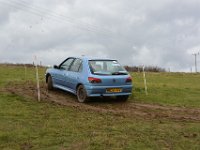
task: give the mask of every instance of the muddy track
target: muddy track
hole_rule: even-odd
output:
[[[107,99],[97,98],[93,99],[89,102],[87,104],[83,104],[76,102],[76,97],[73,95],[69,93],[60,90],[48,91],[47,91],[45,83],[42,83],[41,88],[41,97],[42,101],[44,101],[54,103],[81,110],[88,111],[103,113],[111,113],[115,115],[126,117],[142,118],[151,120],[152,119],[156,119],[161,120],[165,119],[169,120],[184,121],[191,121],[200,122],[200,109],[196,108],[174,107],[149,104],[145,104],[133,102],[121,102],[114,100],[116,99],[111,99],[105,98]],[[37,92],[35,86],[36,85],[31,82],[27,82],[24,84],[15,84],[11,83],[4,89],[0,89],[3,91],[11,92],[11,93],[24,96],[33,99],[37,99]]]

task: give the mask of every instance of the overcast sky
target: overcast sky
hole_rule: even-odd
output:
[[[0,62],[27,63],[32,63],[36,54],[39,62],[41,60],[43,64],[48,65],[58,64],[64,59],[70,56],[81,56],[81,55],[106,57],[118,59],[121,64],[126,65],[150,65],[162,67],[167,69],[169,68],[173,71],[190,71],[191,67],[194,69],[194,56],[191,54],[200,51],[200,0],[58,0],[0,0]],[[200,69],[200,54],[198,59],[199,71]]]

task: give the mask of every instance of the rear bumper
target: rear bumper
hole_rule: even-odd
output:
[[[87,92],[88,97],[92,97],[107,96],[116,96],[131,95],[132,93],[132,85],[115,86],[94,86],[88,85],[90,86],[85,86],[85,88]],[[107,93],[106,90],[108,88],[121,88],[122,90],[122,92],[114,93]]]

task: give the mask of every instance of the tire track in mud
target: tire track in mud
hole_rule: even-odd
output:
[[[142,118],[151,120],[152,119],[156,119],[160,120],[164,119],[180,121],[191,121],[200,122],[200,109],[196,108],[177,107],[157,105],[151,104],[146,104],[131,102],[130,101],[126,102],[121,102],[114,100],[116,99],[108,98],[94,98],[89,102],[85,104],[79,103],[76,101],[76,97],[73,95],[69,93],[60,90],[48,91],[47,91],[45,83],[42,83],[41,88],[41,97],[42,101],[44,101],[54,103],[65,106],[74,108],[79,110],[96,112],[101,113],[110,113],[114,115],[126,117]],[[35,83],[29,82],[27,82],[22,85],[23,84],[16,84],[10,83],[5,89],[1,89],[2,91],[6,91],[15,94],[37,100],[37,93]]]

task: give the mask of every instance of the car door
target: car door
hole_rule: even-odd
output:
[[[59,79],[58,82],[59,80],[59,85],[63,86],[67,88],[69,88],[69,80],[70,80],[68,76],[69,75],[68,71],[69,73],[69,69],[71,65],[74,60],[74,58],[69,58],[67,59],[63,62],[60,64],[59,69],[57,73],[57,79]]]
[[[75,91],[76,91],[76,87],[78,83],[81,83],[80,79],[80,75],[82,70],[82,60],[78,58],[76,59],[75,59],[69,70],[68,74],[69,80],[69,88]]]

